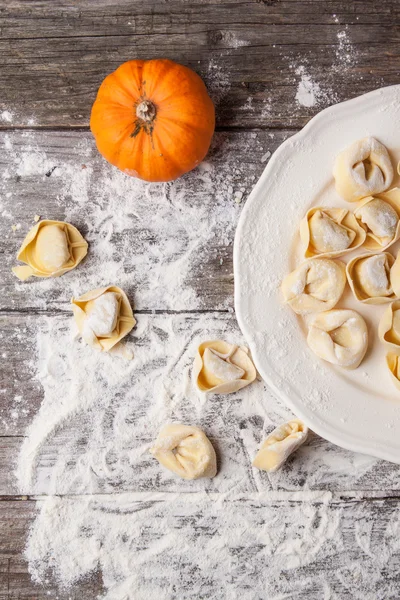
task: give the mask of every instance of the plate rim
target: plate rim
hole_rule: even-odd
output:
[[[354,452],[358,452],[386,460],[393,463],[400,464],[400,451],[395,456],[394,451],[386,450],[380,445],[369,444],[356,437],[352,438],[346,432],[339,432],[328,423],[311,418],[302,411],[302,407],[295,402],[280,388],[276,384],[265,372],[259,359],[257,350],[252,341],[252,333],[247,329],[246,322],[242,315],[241,308],[239,253],[240,238],[253,200],[258,194],[264,183],[274,168],[280,157],[293,142],[301,140],[310,134],[312,130],[317,128],[321,121],[329,117],[331,113],[335,113],[338,109],[354,108],[358,103],[363,103],[367,100],[375,100],[375,97],[384,95],[387,91],[400,90],[400,83],[376,89],[351,99],[340,102],[323,109],[310,119],[302,129],[289,137],[276,149],[246,201],[238,222],[235,233],[233,253],[234,277],[234,299],[235,313],[238,324],[249,346],[251,354],[258,372],[273,392],[298,418],[302,419],[309,428],[320,436],[337,445]]]

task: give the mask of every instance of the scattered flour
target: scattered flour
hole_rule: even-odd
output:
[[[210,95],[215,105],[218,106],[223,98],[224,98],[229,91],[231,84],[229,74],[226,69],[221,66],[213,57],[209,62],[207,72],[204,78]]]
[[[349,35],[347,26],[337,33],[337,43],[333,60],[331,66],[326,72],[324,86],[321,81],[316,81],[312,74],[313,70],[312,65],[309,60],[302,60],[301,64],[293,63],[290,66],[298,77],[298,82],[295,99],[299,106],[310,107],[327,106],[339,100],[336,90],[337,80],[338,75],[345,75],[350,68],[357,63],[358,57]],[[340,23],[335,15],[333,15],[336,24]]]
[[[8,110],[4,110],[4,111],[0,113],[0,120],[4,123],[12,123],[13,121],[14,116],[12,112]]]
[[[4,150],[7,166],[0,181],[0,196],[9,190],[16,178],[23,178],[26,187],[39,176],[45,181],[49,194],[56,198],[57,214],[46,214],[46,205],[36,198],[27,222],[21,226],[18,238],[16,230],[12,241],[15,253],[31,223],[31,219],[35,212],[43,218],[62,218],[77,226],[89,243],[89,253],[82,266],[61,279],[32,281],[33,288],[15,280],[15,286],[21,298],[29,298],[30,305],[43,309],[54,307],[68,309],[71,296],[79,296],[91,289],[114,283],[122,287],[134,302],[136,310],[166,310],[203,309],[202,296],[197,293],[208,274],[203,259],[206,250],[208,260],[219,260],[221,252],[231,243],[241,209],[235,201],[235,194],[243,195],[245,190],[250,191],[260,167],[226,161],[224,170],[219,168],[219,145],[227,143],[215,137],[210,161],[202,163],[196,170],[175,182],[160,184],[148,184],[128,177],[106,163],[85,136],[78,133],[75,148],[69,157],[48,154],[36,145],[34,131],[23,137],[5,135]],[[261,154],[260,142],[249,137],[244,143],[248,151]],[[27,199],[18,197],[14,199],[14,210],[21,212]],[[227,309],[233,300],[228,298],[214,308]],[[7,257],[10,268],[15,264],[14,252]],[[203,199],[213,197],[213,210],[209,211],[210,203]],[[230,268],[223,266],[227,276],[231,275]]]

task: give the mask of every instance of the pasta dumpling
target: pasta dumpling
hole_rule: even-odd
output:
[[[296,313],[301,315],[329,310],[334,307],[342,296],[346,283],[345,266],[343,262],[322,258],[308,259],[296,269],[284,278],[281,287],[285,303],[287,303]]]
[[[378,332],[379,337],[382,342],[397,351],[400,351],[400,300],[396,300],[390,304],[390,305],[383,314],[379,323]]]
[[[400,298],[400,252],[399,252],[396,259],[391,267],[390,274],[391,284],[393,291],[393,292],[396,297],[396,298]]]
[[[153,446],[150,451],[157,460],[166,468],[185,479],[191,480],[206,477],[212,478],[216,475],[217,471],[216,455],[213,446],[203,431],[196,427],[175,423],[163,426]]]
[[[386,356],[386,363],[390,373],[393,382],[398,389],[400,389],[400,356],[395,352],[389,352]]]
[[[356,202],[365,197],[382,192],[389,187],[393,179],[393,169],[388,151],[385,146],[373,137],[366,137],[353,143],[339,154],[336,159],[334,164],[333,173],[338,194],[348,202]]]
[[[234,392],[246,386],[254,381],[256,377],[256,370],[252,361],[248,354],[248,349],[244,347],[240,347],[220,340],[203,342],[198,348],[194,362],[192,377],[194,382],[198,389],[204,392],[219,394],[226,394]]]
[[[68,223],[57,221],[43,220],[31,229],[25,238],[16,258],[26,265],[12,268],[14,274],[23,281],[31,276],[48,278],[60,276],[76,267],[87,254],[88,245],[80,233],[75,227]]]
[[[80,333],[83,339],[87,344],[104,351],[109,351],[116,346],[118,342],[130,332],[136,323],[128,298],[121,288],[114,286],[93,290],[77,298],[72,298],[72,303],[73,313]]]
[[[311,323],[308,334],[307,341],[310,348],[320,358],[335,365],[348,369],[354,369],[359,366],[366,352],[368,344],[368,333],[366,324],[364,320],[356,311],[336,309],[321,313],[316,316]]]
[[[380,251],[386,249],[400,238],[400,188],[393,188],[393,189],[376,197],[368,197],[363,200],[354,212],[355,217],[366,232],[366,238],[364,246],[367,250],[374,251]]]
[[[308,434],[308,429],[299,419],[294,419],[277,427],[272,432],[264,441],[253,462],[253,466],[261,470],[269,472],[274,472],[278,470],[295,450],[306,441]]]
[[[364,230],[358,223],[355,217],[349,210],[340,208],[327,208],[317,207],[309,210],[303,219],[300,224],[300,237],[305,249],[305,257],[336,257],[341,256],[357,248],[363,244],[365,240],[366,234]]]
[[[381,304],[391,302],[395,297],[391,281],[391,269],[395,261],[394,257],[389,253],[385,252],[371,255],[364,255],[356,257],[349,262],[346,269],[347,276],[349,284],[356,299],[367,304]]]

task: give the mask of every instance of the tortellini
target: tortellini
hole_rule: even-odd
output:
[[[340,261],[335,261],[330,259],[318,258],[307,260],[296,269],[284,278],[281,287],[285,303],[287,303],[296,313],[301,315],[329,310],[334,307],[342,296],[346,284],[345,265]]]
[[[378,197],[368,197],[363,200],[354,212],[355,217],[366,232],[366,239],[364,245],[366,249],[374,252],[385,250],[400,238],[400,188],[394,188],[391,190],[382,194]]]
[[[400,356],[395,352],[389,352],[386,356],[386,363],[390,373],[392,380],[396,387],[400,390]]]
[[[157,460],[165,467],[182,478],[190,480],[206,477],[211,478],[215,476],[217,472],[217,464],[215,451],[211,443],[203,431],[196,427],[176,423],[163,426],[154,444],[150,451]]]
[[[253,462],[253,466],[261,470],[269,472],[274,472],[278,470],[295,450],[306,441],[308,434],[308,429],[299,419],[294,419],[277,427],[272,432],[264,441]]]
[[[393,179],[393,169],[388,151],[384,145],[372,137],[367,137],[353,143],[339,154],[336,159],[333,170],[337,193],[348,202],[356,202],[365,197],[382,192],[389,187]]]
[[[397,351],[400,351],[400,300],[396,300],[390,304],[390,305],[383,314],[380,321],[378,329],[378,334],[381,341],[386,345]]]
[[[220,340],[214,341],[206,341],[199,346],[194,360],[192,378],[199,390],[210,393],[219,394],[227,394],[237,391],[251,383],[256,379],[256,370],[252,361],[248,354],[248,349],[244,347],[240,347]]]
[[[314,353],[323,360],[347,369],[354,369],[359,366],[366,352],[368,345],[368,333],[366,324],[363,318],[356,312],[352,310],[338,309],[317,314],[310,325],[307,340],[309,346]]]
[[[88,244],[77,229],[69,223],[47,220],[43,220],[31,229],[27,235],[17,255],[17,259],[25,263],[25,266],[17,266],[12,269],[16,276],[23,281],[31,276],[48,278],[60,276],[76,267],[83,259],[87,253]]]
[[[395,297],[391,281],[391,269],[395,261],[394,257],[389,253],[384,252],[376,254],[368,255],[368,254],[356,257],[349,262],[346,269],[348,281],[355,297],[358,301],[368,304],[381,304],[391,302]]]
[[[303,219],[300,224],[300,237],[305,249],[305,257],[336,257],[341,256],[359,247],[364,243],[366,236],[364,229],[359,225],[355,217],[349,210],[342,208],[331,208],[317,207],[309,210]]]
[[[128,298],[121,288],[113,286],[93,290],[77,298],[72,298],[72,306],[75,319],[80,333],[83,339],[87,344],[104,351],[109,351],[116,346],[118,342],[130,332],[136,323]]]

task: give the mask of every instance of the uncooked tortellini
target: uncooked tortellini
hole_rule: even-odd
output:
[[[150,451],[159,462],[166,468],[183,478],[191,480],[206,477],[211,478],[215,476],[217,472],[216,455],[213,446],[203,431],[196,427],[176,423],[166,425],[162,428],[154,444]]]
[[[121,288],[114,286],[93,290],[77,298],[72,298],[73,312],[80,334],[86,343],[101,350],[110,351],[124,337],[130,332],[136,323],[128,298]]]
[[[396,300],[390,304],[390,305],[383,314],[380,321],[378,329],[378,334],[381,341],[388,346],[397,351],[400,351],[400,300]]]
[[[218,394],[226,394],[234,392],[246,386],[254,381],[256,377],[256,370],[251,359],[248,354],[248,349],[244,347],[240,347],[220,340],[203,342],[198,348],[193,366],[192,378],[196,385],[201,391]]]
[[[389,352],[386,356],[386,363],[390,373],[393,382],[398,389],[400,389],[400,356],[395,352]]]
[[[80,233],[75,227],[68,223],[57,221],[43,220],[29,231],[17,255],[17,259],[25,263],[25,266],[17,266],[12,269],[16,276],[23,281],[31,276],[48,278],[60,276],[76,267],[87,254],[88,245]]]
[[[309,210],[303,219],[300,224],[300,236],[305,249],[305,257],[336,257],[341,256],[361,246],[365,240],[366,234],[353,215],[349,210],[342,208],[331,208],[317,207]]]
[[[400,221],[399,217],[400,207],[400,188],[393,188],[393,189],[379,195],[379,197],[368,197],[363,200],[354,212],[355,217],[366,232],[366,239],[364,245],[366,249],[374,252],[385,250],[400,238]]]
[[[338,309],[320,313],[316,316],[311,323],[307,339],[308,344],[315,354],[324,360],[347,369],[355,369],[361,362],[366,352],[368,344],[368,333],[366,324],[363,318],[356,312],[352,310]]]
[[[299,419],[294,419],[277,427],[272,432],[264,441],[253,462],[253,466],[259,469],[269,472],[274,472],[278,470],[295,450],[306,441],[308,434],[308,429]]]
[[[345,265],[340,261],[335,261],[330,259],[318,258],[307,260],[291,273],[283,280],[281,288],[285,302],[298,314],[305,314],[324,311],[331,309],[336,305],[343,293],[346,284]]]
[[[355,297],[358,301],[368,304],[381,304],[391,302],[395,297],[391,281],[391,269],[395,261],[394,257],[389,253],[385,252],[371,255],[366,254],[361,256],[356,257],[349,262],[346,269],[349,283]]]
[[[334,177],[338,194],[348,202],[356,202],[365,197],[382,192],[389,187],[393,179],[393,169],[388,152],[384,145],[372,137],[367,137],[353,143],[338,155],[335,162],[333,172]]]

